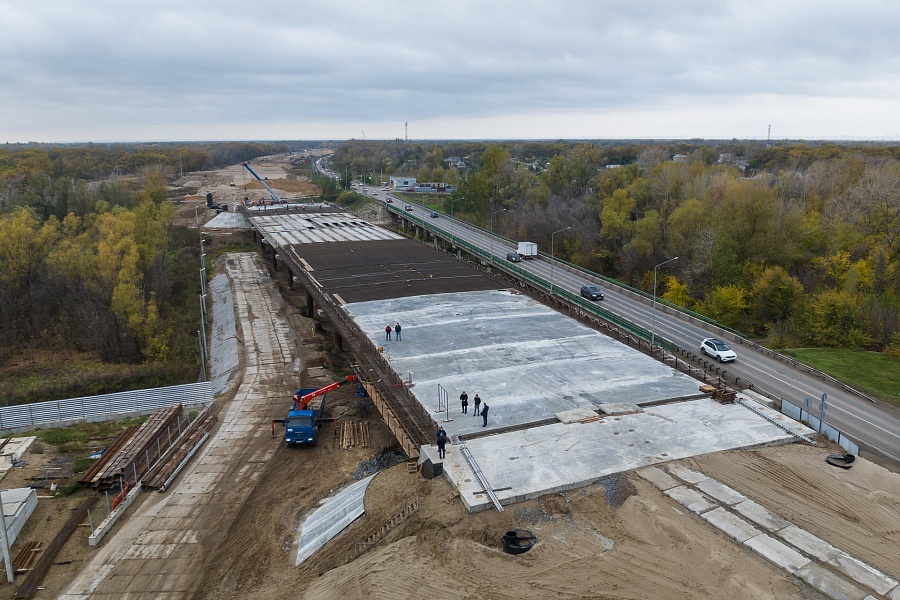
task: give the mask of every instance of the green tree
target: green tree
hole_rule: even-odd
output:
[[[810,327],[809,332],[813,342],[819,346],[826,347],[864,347],[871,341],[869,337],[863,330],[863,316],[855,297],[843,291],[833,290],[826,290],[815,296],[811,304],[808,318]]]
[[[687,284],[680,283],[675,275],[667,275],[664,279],[664,292],[660,297],[667,301],[682,307],[688,307],[690,300]]]
[[[761,327],[779,323],[790,318],[800,306],[804,295],[804,290],[800,281],[793,277],[783,268],[779,266],[771,266],[764,269],[753,283],[752,290],[751,313],[757,330]]]
[[[725,326],[735,328],[742,328],[746,321],[746,312],[749,306],[747,290],[737,285],[725,285],[712,288],[703,304],[703,312]]]

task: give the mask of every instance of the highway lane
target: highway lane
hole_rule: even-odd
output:
[[[773,396],[803,407],[805,398],[813,398],[812,411],[817,416],[820,396],[827,393],[826,422],[842,431],[867,449],[871,449],[900,465],[900,420],[881,410],[880,406],[849,392],[839,385],[809,374],[784,362],[757,351],[751,346],[726,338],[738,354],[738,360],[721,365],[728,371]],[[431,210],[420,205],[393,198],[393,205],[400,210],[421,218],[430,227],[475,246],[487,253],[491,251],[491,241],[488,233],[440,213],[437,219],[430,218]],[[658,305],[655,318],[655,334],[699,355],[699,344],[705,337],[726,337],[711,327],[689,322],[681,315],[664,313]],[[650,304],[633,299],[631,295],[614,286],[601,284],[606,298],[599,302],[602,307],[647,329],[653,328],[653,310]],[[578,295],[581,285],[592,282],[557,265],[551,269],[549,258],[540,257],[534,260],[520,262],[514,265],[549,282],[552,278],[554,286]],[[504,266],[506,253],[516,250],[514,245],[494,236],[493,253],[497,266]],[[386,201],[388,192],[368,188],[367,195],[377,192],[376,199]],[[411,211],[403,211],[406,204],[412,207]]]

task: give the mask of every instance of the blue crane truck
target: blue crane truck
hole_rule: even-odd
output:
[[[326,393],[347,383],[353,382],[357,379],[351,375],[340,381],[318,389],[312,388],[298,390],[293,397],[293,404],[286,419],[272,419],[272,435],[274,436],[274,423],[283,423],[285,427],[285,441],[288,446],[303,444],[316,445],[317,441],[319,426],[325,407]]]

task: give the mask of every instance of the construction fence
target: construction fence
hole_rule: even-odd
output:
[[[850,454],[855,455],[859,455],[859,446],[855,443],[845,434],[827,423],[819,420],[819,417],[804,409],[785,400],[781,402],[781,412],[787,416],[799,422],[805,423],[830,440],[837,443],[842,447]]]
[[[186,408],[203,406],[213,401],[212,383],[206,381],[195,383],[93,396],[43,402],[24,405],[0,407],[0,431],[2,435],[44,428],[62,427],[85,422],[96,422],[150,414],[159,409],[181,404]]]

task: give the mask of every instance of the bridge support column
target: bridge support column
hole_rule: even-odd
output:
[[[335,346],[338,351],[344,351],[343,343],[343,339],[339,332],[335,328],[333,336],[333,339]]]
[[[306,303],[308,314],[307,316],[311,317],[315,317],[315,309],[313,297],[310,292],[307,291],[306,296]]]
[[[274,246],[272,246],[272,267],[274,271],[277,271],[278,269],[277,255],[276,250]]]
[[[290,289],[294,289],[294,278],[292,270],[289,264],[286,264],[287,277],[288,287]]]

